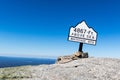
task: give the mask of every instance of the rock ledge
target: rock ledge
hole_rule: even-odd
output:
[[[120,80],[120,59],[110,58],[81,58],[83,59],[79,59],[63,64],[57,64],[47,65],[31,66],[12,67],[10,68],[0,68],[0,80]]]

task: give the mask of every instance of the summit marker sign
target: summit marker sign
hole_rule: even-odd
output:
[[[80,23],[75,27],[71,27],[70,30],[68,40],[82,43],[90,44],[95,45],[96,44],[97,34],[92,28],[89,28],[85,22],[86,21],[83,21]]]

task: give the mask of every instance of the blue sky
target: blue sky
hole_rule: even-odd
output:
[[[67,41],[70,26],[74,26],[83,20],[85,20],[88,25],[89,26],[94,28],[98,33],[97,43],[96,46],[84,44],[83,49],[84,52],[88,52],[90,56],[101,57],[115,57],[119,58],[120,54],[119,55],[120,43],[120,12],[120,1],[118,0],[0,0],[0,56],[7,56],[28,57],[56,57],[62,55],[69,55],[77,51],[78,49],[79,43]]]

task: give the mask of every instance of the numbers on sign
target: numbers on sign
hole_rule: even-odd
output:
[[[85,34],[87,30],[85,28],[84,32]]]
[[[91,35],[93,35],[93,32],[91,32]]]
[[[85,29],[75,28],[74,31],[78,33],[86,33],[87,30]]]
[[[76,28],[74,30],[76,33]]]
[[[88,31],[88,33],[89,35],[91,31]]]

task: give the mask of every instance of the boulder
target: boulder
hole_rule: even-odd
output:
[[[75,52],[73,55],[63,56],[58,57],[56,61],[57,64],[61,64],[69,62],[73,60],[76,60],[82,58],[88,58],[88,53],[79,52]]]

